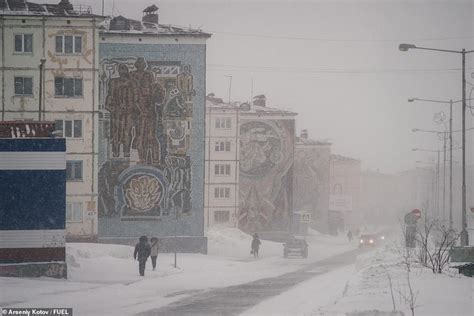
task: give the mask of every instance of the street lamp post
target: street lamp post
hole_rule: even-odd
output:
[[[461,51],[456,50],[434,49],[436,48],[417,47],[416,45],[403,43],[399,45],[399,51],[407,51],[410,49],[416,49],[434,51],[449,53],[461,54],[462,58],[462,219],[461,242],[461,246],[466,246],[469,242],[469,238],[467,228],[467,221],[466,212],[467,210],[466,183],[466,124],[465,120],[466,116],[466,110],[467,106],[466,101],[466,89],[465,66],[465,58],[466,54],[474,52],[474,50],[467,51],[464,47]]]
[[[453,132],[460,132],[458,131],[453,131],[453,104],[459,103],[464,100],[459,100],[453,101],[452,99],[448,101],[416,98],[410,98],[407,102],[413,102],[417,101],[434,103],[449,104],[450,108],[449,129],[449,157],[450,155],[449,162],[450,160],[449,169],[450,176],[449,183],[450,190],[449,197],[449,228],[452,229],[453,225],[453,193],[453,136]],[[417,129],[413,129],[414,132],[421,131],[421,132],[442,133],[439,131],[432,131]],[[474,97],[466,100],[465,101],[474,100]],[[470,130],[469,128],[465,131]]]

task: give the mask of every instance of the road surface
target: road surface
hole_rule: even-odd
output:
[[[282,293],[288,290],[292,287],[304,281],[350,264],[354,263],[357,255],[368,250],[355,249],[323,260],[312,263],[298,270],[275,277],[267,278],[234,286],[219,288],[190,296],[179,301],[157,309],[138,314],[140,316],[163,315],[169,316],[178,315],[238,315],[265,300]]]

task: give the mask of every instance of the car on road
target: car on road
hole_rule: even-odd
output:
[[[378,238],[377,239],[377,235],[369,234],[364,234],[360,236],[359,245],[359,247],[363,247],[367,246],[372,247],[376,246]]]
[[[286,259],[290,256],[300,256],[304,258],[307,258],[308,254],[308,245],[305,239],[301,238],[292,238],[282,245],[284,246],[283,255]]]

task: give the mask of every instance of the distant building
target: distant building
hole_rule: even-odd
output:
[[[350,229],[355,225],[361,224],[360,212],[361,174],[361,164],[360,160],[339,155],[332,154],[330,162],[330,184],[329,207],[329,227],[330,233],[335,233],[346,229]]]
[[[298,211],[308,211],[311,215],[310,227],[312,227],[323,233],[327,233],[329,224],[328,219],[330,180],[330,169],[331,143],[324,141],[310,140],[307,130],[302,130],[300,136],[296,138],[294,170],[294,209]]]
[[[97,204],[98,104],[98,28],[103,18],[92,14],[89,7],[75,7],[67,0],[62,0],[55,4],[41,4],[24,1],[0,0],[0,18],[2,22],[1,59],[2,82],[0,92],[2,121],[56,121],[56,127],[66,139],[67,155],[66,171],[67,175],[66,196],[66,226],[68,239],[89,241],[97,239]]]
[[[294,162],[295,130],[295,119],[296,113],[267,107],[265,96],[261,95],[255,98],[254,104],[243,103],[240,107],[240,162],[238,227],[245,232],[252,233],[258,231],[289,231],[293,209],[293,184]]]
[[[231,227],[237,227],[239,195],[239,146],[240,132],[239,125],[240,117],[239,113],[240,109],[238,105],[225,103],[220,99],[208,95],[206,105],[206,151],[205,198],[205,227],[208,228],[217,225],[221,225]]]
[[[104,242],[133,244],[141,234],[160,238],[163,251],[171,251],[175,245],[175,234],[179,235],[178,246],[180,251],[207,252],[207,242],[204,236],[204,183],[205,95],[206,41],[211,35],[200,30],[159,24],[158,7],[151,6],[143,10],[143,18],[141,22],[121,16],[106,20],[100,31],[100,52],[99,87],[100,93],[99,168],[99,240]]]

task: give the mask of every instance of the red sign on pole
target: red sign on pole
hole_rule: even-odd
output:
[[[419,209],[416,209],[412,210],[412,212],[415,216],[420,217],[421,217],[421,211]]]

